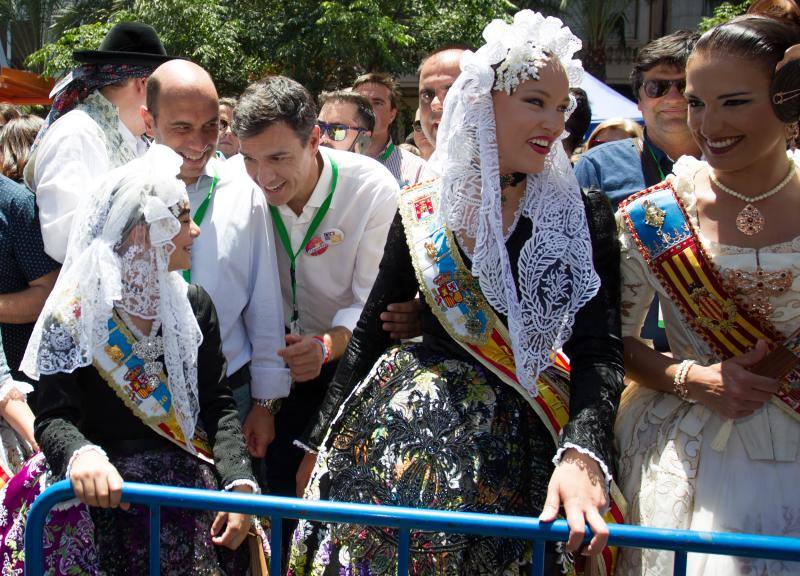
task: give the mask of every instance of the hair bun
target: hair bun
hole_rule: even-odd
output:
[[[781,67],[775,74],[772,81],[770,93],[772,97],[772,107],[777,117],[782,121],[786,123],[792,123],[800,120],[800,60],[790,60]]]

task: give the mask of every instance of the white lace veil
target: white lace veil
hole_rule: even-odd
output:
[[[109,336],[108,323],[114,307],[131,315],[160,322],[164,349],[164,359],[175,415],[186,439],[193,437],[199,411],[197,384],[197,354],[202,335],[186,295],[188,286],[179,273],[168,271],[169,256],[175,248],[172,239],[179,233],[181,225],[177,217],[189,204],[185,186],[177,177],[183,159],[166,146],[153,145],[144,156],[108,173],[97,188],[83,199],[75,213],[63,267],[56,283],[37,321],[20,368],[33,379],[42,374],[69,372],[92,363],[95,349],[105,345]]]
[[[557,58],[568,75],[570,86],[579,85],[582,75],[581,62],[571,58],[581,47],[581,43],[559,19],[524,10],[515,15],[513,25],[496,19],[482,32],[486,43],[475,53],[467,51],[461,59],[461,73],[446,96],[432,169],[441,176],[441,218],[460,240],[467,237],[471,242],[460,242],[472,261],[472,271],[489,303],[502,314],[507,314],[519,382],[535,396],[538,392],[535,378],[554,361],[554,353],[569,337],[576,312],[598,292],[600,281],[593,267],[590,235],[580,189],[562,145],[557,140],[548,154],[543,172],[529,175],[519,213],[533,221],[533,234],[523,245],[518,262],[518,287],[513,278],[502,223],[500,175],[492,90],[504,90],[510,94],[522,81],[538,78],[538,69],[550,58]],[[467,248],[474,240],[474,251]]]

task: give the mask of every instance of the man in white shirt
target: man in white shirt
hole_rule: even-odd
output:
[[[344,352],[376,277],[388,231],[396,212],[398,185],[392,174],[372,158],[320,146],[320,131],[317,125],[317,109],[311,96],[303,86],[286,77],[272,76],[249,86],[241,96],[234,112],[233,124],[248,173],[264,192],[269,203],[274,226],[287,330],[286,347],[280,353],[289,366],[294,383],[292,391],[276,416],[276,437],[267,454],[267,481],[272,494],[296,495],[295,473],[305,452],[292,444],[315,416],[327,389],[337,361]]]
[[[290,377],[277,350],[283,347],[283,315],[271,225],[264,196],[239,166],[218,159],[215,154],[219,128],[219,110],[217,93],[211,78],[205,70],[190,61],[174,60],[159,67],[147,82],[147,106],[141,110],[148,133],[158,143],[167,145],[184,158],[179,178],[186,182],[193,218],[201,231],[192,248],[192,268],[184,274],[185,279],[201,286],[209,293],[217,311],[228,376],[241,416],[246,415],[243,428],[251,455],[262,458],[274,434],[274,420],[271,411],[271,400],[289,395]]]
[[[399,92],[395,81],[390,75],[381,73],[369,73],[358,77],[354,83],[352,89],[368,99],[371,103],[376,121],[372,136],[372,141],[368,154],[386,166],[396,179],[401,187],[419,182],[426,162],[418,156],[396,146],[392,140],[389,131],[397,116]]]
[[[86,191],[96,184],[105,173],[139,156],[147,150],[147,143],[142,139],[145,129],[139,110],[145,102],[145,81],[156,67],[172,58],[167,55],[154,29],[144,24],[127,22],[114,25],[101,44],[99,50],[74,52],[74,58],[84,64],[70,73],[55,89],[54,104],[25,169],[25,182],[35,192],[46,254],[63,263],[74,211]]]

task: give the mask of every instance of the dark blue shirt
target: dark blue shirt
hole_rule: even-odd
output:
[[[649,140],[645,134],[643,154],[640,154],[636,139],[619,140],[603,144],[589,150],[581,156],[574,168],[577,179],[583,189],[599,189],[608,196],[615,208],[625,199],[632,194],[656,184],[672,171],[673,161]],[[651,170],[646,170],[647,164],[651,166]]]
[[[34,194],[26,187],[0,175],[0,294],[7,294],[21,291],[29,287],[29,283],[56,269],[61,265],[45,254]],[[2,345],[9,365],[15,378],[21,377],[18,369],[33,328],[34,324],[10,324],[2,323],[0,327],[2,331]]]
[[[645,130],[641,154],[638,139],[628,139],[609,142],[591,149],[584,153],[576,164],[574,170],[578,181],[583,189],[600,189],[611,201],[615,209],[624,200],[633,194],[661,182],[672,171],[673,161],[649,140]],[[645,338],[653,340],[655,350],[668,351],[669,347],[664,330],[658,326],[658,310],[657,299],[654,299],[640,334]]]

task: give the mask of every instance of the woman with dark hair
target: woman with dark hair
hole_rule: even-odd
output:
[[[21,183],[23,179],[23,172],[31,153],[31,149],[39,130],[44,123],[43,119],[34,115],[24,114],[7,122],[0,130],[0,173],[11,179]]]
[[[622,260],[625,358],[628,375],[636,382],[625,390],[616,425],[621,486],[629,504],[628,522],[648,526],[800,536],[800,507],[795,490],[800,473],[800,386],[793,362],[783,362],[768,351],[782,344],[791,348],[800,323],[800,238],[796,219],[800,209],[799,155],[786,147],[796,139],[800,107],[800,77],[788,65],[775,74],[786,49],[800,41],[794,28],[767,17],[745,16],[710,30],[699,39],[688,61],[686,94],[690,128],[706,161],[683,156],[665,182],[631,197],[618,210]],[[794,574],[798,568],[773,561],[706,555],[689,555],[689,575]],[[662,355],[637,338],[653,292],[658,292],[673,356]],[[620,574],[672,574],[672,554],[665,551],[622,550]]]
[[[378,277],[314,425],[300,440],[309,453],[300,472],[312,475],[305,497],[447,510],[537,516],[551,522],[562,504],[572,532],[566,547],[547,547],[548,574],[571,569],[571,553],[579,549],[587,523],[595,534],[585,553],[600,556],[611,571],[604,516],[611,501],[611,429],[623,377],[618,302],[618,251],[610,203],[600,192],[582,194],[560,141],[572,103],[568,88],[581,80],[580,62],[572,59],[581,42],[558,20],[525,10],[515,16],[513,26],[497,19],[484,30],[485,46],[462,57],[461,74],[447,93],[434,161],[442,178],[405,189],[386,246]],[[394,530],[301,521],[295,533],[288,571],[294,576],[317,574],[395,574],[398,536]],[[410,539],[413,574],[519,574],[527,571],[532,549],[521,541],[453,534],[414,532]],[[422,342],[393,346],[379,319],[388,303],[406,301],[423,292]],[[571,362],[569,374],[560,351],[562,345]]]

